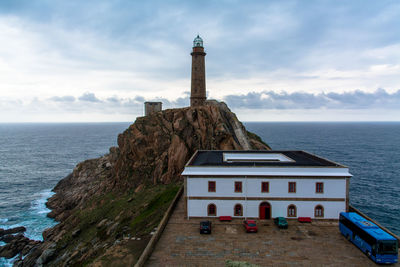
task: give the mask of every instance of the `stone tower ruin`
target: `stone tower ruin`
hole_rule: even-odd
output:
[[[144,103],[145,109],[145,116],[147,116],[151,114],[162,110],[162,102],[146,102]]]
[[[206,98],[206,93],[205,70],[205,57],[206,53],[204,52],[203,41],[201,37],[197,35],[193,42],[193,49],[191,54],[192,58],[191,82],[191,92],[190,103],[191,107],[194,107],[204,105]]]

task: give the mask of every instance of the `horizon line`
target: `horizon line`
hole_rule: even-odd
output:
[[[313,120],[309,120],[287,121],[283,120],[281,121],[240,121],[243,123],[400,123],[400,120],[388,120],[384,121],[384,120],[380,121],[372,120],[371,121],[365,120],[336,120],[322,121],[318,120],[312,121]],[[89,123],[87,124],[102,123],[132,123],[132,124],[136,121],[35,121],[29,122],[31,121],[21,122],[18,121],[14,122],[0,121],[0,124],[70,124],[82,124]]]

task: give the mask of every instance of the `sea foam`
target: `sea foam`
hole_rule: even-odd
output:
[[[0,226],[0,228],[8,229],[23,226],[27,229],[24,235],[29,238],[35,240],[43,241],[42,233],[45,229],[49,228],[57,224],[53,219],[47,217],[47,213],[51,211],[45,206],[47,199],[54,194],[50,189],[47,189],[33,195],[35,199],[31,203],[30,207],[27,211],[21,212],[18,215],[11,218],[2,219]]]

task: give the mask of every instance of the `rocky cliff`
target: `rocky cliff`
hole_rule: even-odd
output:
[[[247,131],[225,104],[209,100],[205,106],[193,108],[170,109],[144,117],[139,117],[128,129],[118,136],[118,147],[110,148],[110,153],[100,158],[85,161],[78,164],[71,174],[60,181],[54,189],[55,195],[50,198],[47,204],[52,211],[49,215],[57,220],[59,224],[43,233],[44,242],[31,249],[23,260],[18,261],[15,265],[30,266],[45,264],[51,266],[70,266],[87,264],[95,266],[106,266],[111,262],[123,265],[134,263],[160,220],[163,213],[179,188],[182,182],[180,174],[191,155],[198,149],[213,150],[246,150],[251,149],[260,150],[269,148],[259,137]]]

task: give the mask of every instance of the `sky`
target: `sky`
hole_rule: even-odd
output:
[[[206,82],[208,98],[226,102],[242,121],[400,121],[400,0],[307,1],[194,1],[68,0],[1,0],[0,5],[0,122],[101,122],[134,121],[137,116],[143,116],[143,101],[163,101],[163,108],[176,108],[189,106],[191,59],[190,53],[194,39],[198,33],[203,39],[206,52]]]

